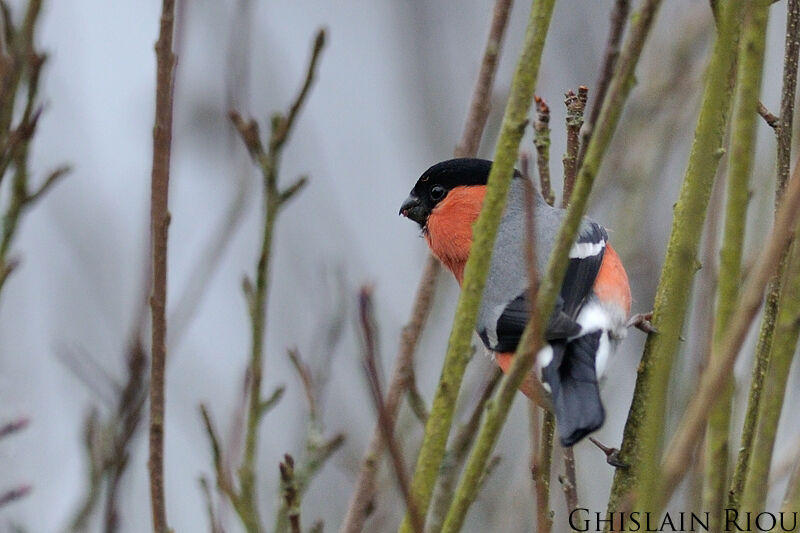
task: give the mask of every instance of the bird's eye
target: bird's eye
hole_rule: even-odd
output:
[[[435,185],[437,186],[432,187],[430,191],[430,196],[432,200],[437,201],[441,200],[444,196],[446,191],[445,188],[439,185]]]

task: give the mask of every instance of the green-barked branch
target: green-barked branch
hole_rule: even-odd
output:
[[[732,94],[731,73],[735,64],[741,7],[741,2],[727,2],[722,15],[707,72],[701,107],[687,169],[678,201],[675,206],[671,234],[655,298],[652,324],[660,333],[648,337],[638,372],[634,395],[625,427],[619,457],[629,468],[616,470],[608,504],[608,512],[621,511],[632,490],[644,497],[654,490],[655,479],[650,473],[656,472],[659,464],[667,388],[675,354],[678,348],[697,261],[700,233],[709,200],[711,188],[720,158],[723,154],[722,145]],[[650,503],[640,500],[639,505],[647,507]]]
[[[719,273],[711,355],[711,362],[721,354],[720,349],[728,333],[729,320],[734,311],[742,276],[742,256],[749,199],[749,184],[755,153],[756,128],[758,117],[753,111],[759,101],[765,47],[768,6],[752,2],[746,7],[744,31],[741,38],[732,121],[727,185],[727,197]],[[703,507],[709,514],[711,530],[722,530],[724,506],[727,496],[729,441],[734,380],[731,374],[723,385],[711,410],[706,431]]]
[[[660,0],[646,0],[635,15],[599,118],[597,128],[587,149],[587,153],[561,227],[538,291],[533,316],[549,317],[553,308],[564,277],[569,252],[586,209],[590,192],[604,155],[618,123],[625,102],[633,86],[635,68],[660,5]],[[543,326],[536,321],[530,321],[526,327],[509,371],[487,407],[482,426],[463,474],[443,530],[448,533],[458,532],[463,525],[469,507],[474,500],[476,483],[485,467],[519,386],[533,366],[535,355],[542,341]],[[534,5],[532,17],[535,22],[537,8],[550,15],[552,8],[552,2]],[[495,158],[507,157],[506,146],[500,141]],[[476,237],[481,238],[479,226],[475,231]]]
[[[758,336],[747,405],[736,463],[732,478],[727,506],[731,508],[737,508],[744,488],[754,447],[753,445],[760,415],[760,409],[767,371],[772,354],[779,302],[781,298],[781,280],[786,269],[788,254],[788,248],[781,257],[776,275],[771,279],[769,284]],[[774,129],[777,140],[777,181],[775,195],[775,208],[780,205],[789,175],[795,98],[797,81],[798,57],[800,45],[796,37],[800,27],[800,0],[788,0],[787,6],[788,14],[787,19],[780,115]],[[759,110],[768,123],[772,120]]]
[[[517,65],[490,175],[483,207],[474,228],[472,250],[466,265],[462,289],[439,383],[437,387],[424,435],[412,484],[413,497],[422,515],[426,515],[451,428],[455,406],[466,366],[472,336],[483,291],[488,273],[493,245],[505,205],[517,155],[537,81],[542,54],[555,0],[540,0],[533,3],[521,55]],[[409,533],[411,524],[407,516],[399,530],[404,533]],[[474,479],[472,490],[477,491],[483,468]],[[443,529],[448,529],[449,514]]]

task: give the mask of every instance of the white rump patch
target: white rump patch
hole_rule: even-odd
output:
[[[569,254],[569,258],[576,259],[582,259],[597,255],[605,248],[605,241],[601,241],[597,243],[574,243]]]
[[[611,351],[610,343],[607,331],[603,331],[600,337],[597,351],[595,357],[595,368],[598,379],[602,379],[603,378],[608,364]]]
[[[609,311],[595,300],[587,303],[580,312],[577,321],[581,328],[581,333],[577,336],[582,336],[597,331],[601,332],[597,351],[595,355],[595,368],[598,379],[602,377],[608,365],[612,350],[608,334],[610,331],[614,330],[613,318]]]
[[[550,386],[543,380],[542,373],[543,368],[547,367],[553,361],[553,351],[552,347],[549,343],[545,343],[543,347],[537,352],[535,367],[538,378],[545,390],[549,393],[551,392]]]

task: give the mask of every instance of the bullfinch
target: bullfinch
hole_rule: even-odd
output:
[[[599,382],[616,347],[626,334],[631,298],[627,275],[618,256],[608,242],[608,233],[601,226],[585,217],[569,254],[569,263],[556,305],[545,331],[545,346],[538,352],[535,369],[545,390],[550,393],[561,444],[567,448],[604,424],[605,412],[600,397]],[[400,209],[400,214],[418,223],[431,251],[461,284],[472,240],[472,226],[480,213],[492,161],[461,157],[439,163],[424,171]],[[526,225],[525,184],[519,172],[515,171],[496,239],[476,326],[477,333],[503,371],[507,372],[528,319],[530,306],[525,251]],[[535,241],[538,271],[543,273],[566,210],[549,206],[538,191],[534,194]],[[519,388],[530,397],[533,393],[534,380],[529,376]]]

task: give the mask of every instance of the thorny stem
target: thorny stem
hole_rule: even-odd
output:
[[[771,351],[781,290],[780,282],[786,267],[788,248],[781,258],[777,273],[770,281],[759,333],[748,401],[738,455],[729,492],[728,507],[738,508],[738,501],[744,488],[753,447],[753,441],[758,421],[760,404]],[[780,204],[789,174],[790,166],[792,131],[800,43],[796,37],[800,28],[800,0],[788,0],[782,95],[781,100],[781,115],[778,126],[775,130],[777,138],[777,183],[775,195],[775,208]]]
[[[506,200],[520,143],[537,82],[541,58],[555,0],[542,0],[533,3],[521,55],[515,73],[488,182],[484,203],[474,229],[473,245],[465,269],[465,276],[440,380],[433,402],[417,464],[412,489],[423,516],[427,510],[452,423],[454,408],[466,365],[472,334],[488,272],[493,245]],[[464,516],[457,517],[453,523],[453,510],[461,505],[465,515],[467,506],[459,489],[444,525],[443,531],[457,531]],[[472,477],[471,494],[476,493],[483,468]],[[401,527],[401,532],[408,533],[410,524],[407,518]]]
[[[231,119],[255,163],[260,167],[264,185],[264,219],[262,244],[256,267],[256,282],[248,302],[251,322],[251,360],[248,368],[249,394],[244,455],[239,470],[240,488],[237,511],[248,533],[261,532],[256,485],[255,461],[258,442],[258,429],[262,414],[261,386],[263,369],[263,356],[267,319],[267,303],[269,295],[269,279],[273,236],[277,217],[281,209],[306,184],[306,178],[301,178],[284,189],[280,189],[278,183],[278,170],[283,147],[288,138],[299,111],[305,100],[316,73],[317,62],[325,43],[325,31],[321,29],[317,32],[309,64],[303,85],[286,116],[278,114],[273,117],[267,152],[262,144],[257,123],[251,120],[247,122],[235,111],[231,111]]]
[[[740,65],[737,71],[736,94],[733,112],[730,144],[731,148],[727,187],[727,201],[718,282],[716,315],[713,330],[711,360],[717,356],[726,336],[730,318],[733,313],[741,281],[742,255],[749,198],[749,180],[753,164],[757,118],[752,109],[758,101],[761,84],[767,20],[767,7],[759,8],[752,2],[745,17],[745,25],[740,45]],[[731,404],[733,392],[733,377],[731,375],[719,392],[717,400],[711,409],[706,436],[703,506],[709,513],[711,529],[722,529],[729,452],[728,438],[731,422]]]
[[[476,155],[489,112],[489,101],[512,0],[496,0],[488,37],[462,137],[455,150],[455,157],[466,157]],[[389,383],[385,404],[393,425],[413,364],[413,355],[431,308],[436,281],[441,268],[437,259],[429,254],[420,280],[412,307],[411,319],[404,329],[394,369]],[[375,492],[375,479],[379,459],[384,447],[380,425],[376,425],[367,450],[362,460],[355,486],[340,533],[358,533],[363,529],[364,523],[374,502]]]
[[[643,486],[656,481],[641,473],[655,471],[658,465],[659,448],[663,429],[663,417],[667,383],[674,355],[677,349],[695,268],[686,268],[695,264],[700,235],[696,228],[701,227],[719,159],[732,91],[730,87],[730,74],[735,63],[740,2],[730,2],[722,17],[707,74],[702,104],[697,124],[693,146],[679,200],[675,208],[671,236],[656,296],[652,322],[660,334],[648,336],[638,374],[634,395],[625,428],[619,459],[631,467],[616,470],[608,505],[608,512],[619,511],[627,494],[640,484],[638,494],[645,495],[653,489]]]
[[[154,533],[167,533],[169,529],[167,523],[164,487],[164,437],[166,344],[167,326],[166,322],[167,258],[168,229],[170,217],[168,209],[169,174],[172,136],[173,96],[175,57],[173,53],[174,14],[175,8],[174,0],[163,0],[159,38],[156,44],[157,70],[155,124],[153,134],[153,153],[151,207],[152,261],[152,277],[153,283],[151,301],[152,323],[152,351],[150,385],[150,396],[149,467],[151,500]]]

